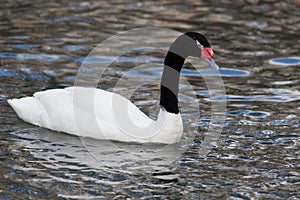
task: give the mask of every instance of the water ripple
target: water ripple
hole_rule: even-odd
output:
[[[64,46],[63,48],[69,51],[90,51],[91,49],[85,46],[77,45],[66,45],[68,46]]]
[[[31,59],[42,60],[48,61],[65,60],[72,60],[72,57],[64,55],[56,55],[42,54],[38,54],[20,53],[19,54],[13,53],[0,53],[0,58],[9,58],[21,60],[27,60]]]
[[[17,36],[9,36],[8,38],[14,39],[23,40],[31,38],[30,36],[24,36],[21,35]]]
[[[35,79],[41,79],[48,80],[51,79],[47,76],[41,74],[37,71],[30,71],[30,73],[22,73],[13,69],[1,69],[0,67],[0,77],[20,77],[24,79],[26,78]]]
[[[251,96],[233,95],[228,95],[224,96],[216,96],[208,99],[207,97],[206,100],[211,101],[220,101],[237,102],[241,101],[254,102],[289,102],[296,101],[300,100],[300,95],[280,95],[268,96],[264,95],[254,96],[256,95]]]
[[[59,17],[51,21],[58,22],[64,22],[75,21],[88,23],[92,23],[94,20],[90,18],[77,17],[71,16],[62,16],[64,17]]]
[[[8,44],[10,45],[6,45],[13,48],[22,49],[27,49],[40,48],[41,46],[40,45],[30,44]]]
[[[300,57],[279,57],[281,58],[276,58],[269,60],[269,63],[275,65],[291,66],[296,65],[300,65]]]
[[[271,114],[267,112],[257,111],[250,111],[246,113],[245,112],[244,116],[254,119],[262,119],[267,117],[271,115]]]

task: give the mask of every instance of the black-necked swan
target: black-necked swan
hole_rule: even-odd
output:
[[[182,119],[178,107],[178,94],[179,78],[180,72],[185,60],[189,56],[198,57],[204,60],[213,68],[217,70],[218,66],[213,59],[213,52],[209,42],[202,34],[194,32],[188,32],[178,37],[172,44],[167,53],[164,62],[164,67],[161,82],[160,109],[157,120],[152,120],[127,99],[117,94],[96,88],[78,87],[69,87],[62,89],[53,89],[37,92],[31,97],[25,97],[18,99],[11,99],[7,101],[21,119],[32,124],[56,131],[68,133],[74,135],[99,139],[112,140],[126,142],[149,143],[160,143],[169,144],[179,142],[183,134],[183,130]],[[92,92],[94,99],[94,113],[88,113],[87,105],[83,104],[76,105],[77,114],[73,111],[75,110],[73,101],[75,91],[84,94]],[[77,125],[76,121],[80,120],[80,129]]]

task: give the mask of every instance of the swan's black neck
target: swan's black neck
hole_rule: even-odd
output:
[[[160,105],[164,107],[166,111],[177,114],[179,113],[178,104],[178,88],[179,84],[180,72],[185,60],[185,58],[178,55],[170,51],[168,51],[164,61],[164,66],[163,73],[161,81],[161,90],[160,101]]]
[[[179,80],[180,72],[184,63],[185,59],[189,56],[197,57],[201,58],[201,52],[203,47],[210,47],[210,45],[206,38],[200,33],[192,32],[187,32],[177,38],[171,46],[165,58],[164,62],[164,66],[163,73],[161,81],[161,88],[160,105],[164,107],[168,112],[177,114],[179,113],[178,104],[178,92]],[[199,47],[198,43],[201,45]]]

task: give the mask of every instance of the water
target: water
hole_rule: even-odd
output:
[[[299,33],[300,5],[298,1],[238,1],[234,2],[225,0],[217,2],[197,1],[119,1],[113,3],[100,1],[15,1],[1,0],[0,49],[1,66],[0,71],[1,141],[0,161],[1,166],[0,199],[7,199],[122,199],[126,198],[211,199],[300,199],[299,146],[300,141],[299,102]],[[221,68],[220,72],[226,89],[226,96],[211,97],[205,83],[198,73],[187,67],[181,72],[192,84],[198,99],[181,97],[181,105],[193,105],[198,102],[201,110],[186,109],[182,114],[184,121],[186,134],[196,136],[192,141],[184,146],[171,146],[149,162],[141,159],[152,154],[160,145],[145,145],[114,143],[123,150],[117,152],[111,151],[111,145],[104,141],[82,140],[76,137],[39,128],[21,121],[6,102],[7,99],[32,95],[36,91],[52,88],[61,88],[73,85],[80,64],[92,49],[104,39],[121,31],[144,26],[157,26],[182,31],[200,31],[208,37],[212,44],[216,54],[215,59]],[[102,88],[112,90],[117,80],[129,71],[128,76],[147,80],[160,78],[161,70],[156,68],[144,70],[127,70],[136,63],[162,63],[164,52],[147,50],[142,47],[133,54],[124,56],[114,64],[113,68],[106,73],[101,83]],[[205,156],[200,155],[204,137],[211,120],[211,102],[227,101],[226,119],[219,139]],[[158,108],[158,84],[147,84],[137,90],[130,99],[140,108],[154,119]],[[99,57],[96,62],[107,62],[108,57]],[[175,163],[166,163],[170,157],[175,158],[179,157]],[[201,71],[207,77],[213,75],[208,71]],[[99,155],[102,161],[96,160],[91,154]],[[181,156],[180,149],[187,149]],[[145,42],[148,38],[138,38]],[[129,155],[128,150],[135,153]]]

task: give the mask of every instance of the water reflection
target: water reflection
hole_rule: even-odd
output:
[[[119,142],[95,140],[87,138],[80,138],[67,135],[68,134],[57,133],[40,128],[32,128],[14,132],[13,134],[16,140],[18,138],[19,144],[27,148],[35,150],[31,152],[34,157],[44,160],[42,164],[53,169],[67,168],[70,169],[82,169],[89,168],[105,170],[111,168],[118,170],[122,173],[131,173],[129,174],[145,171],[149,173],[152,171],[167,169],[172,162],[181,155],[181,148],[179,144],[169,145],[148,144],[128,144]],[[48,166],[50,161],[51,166]]]

